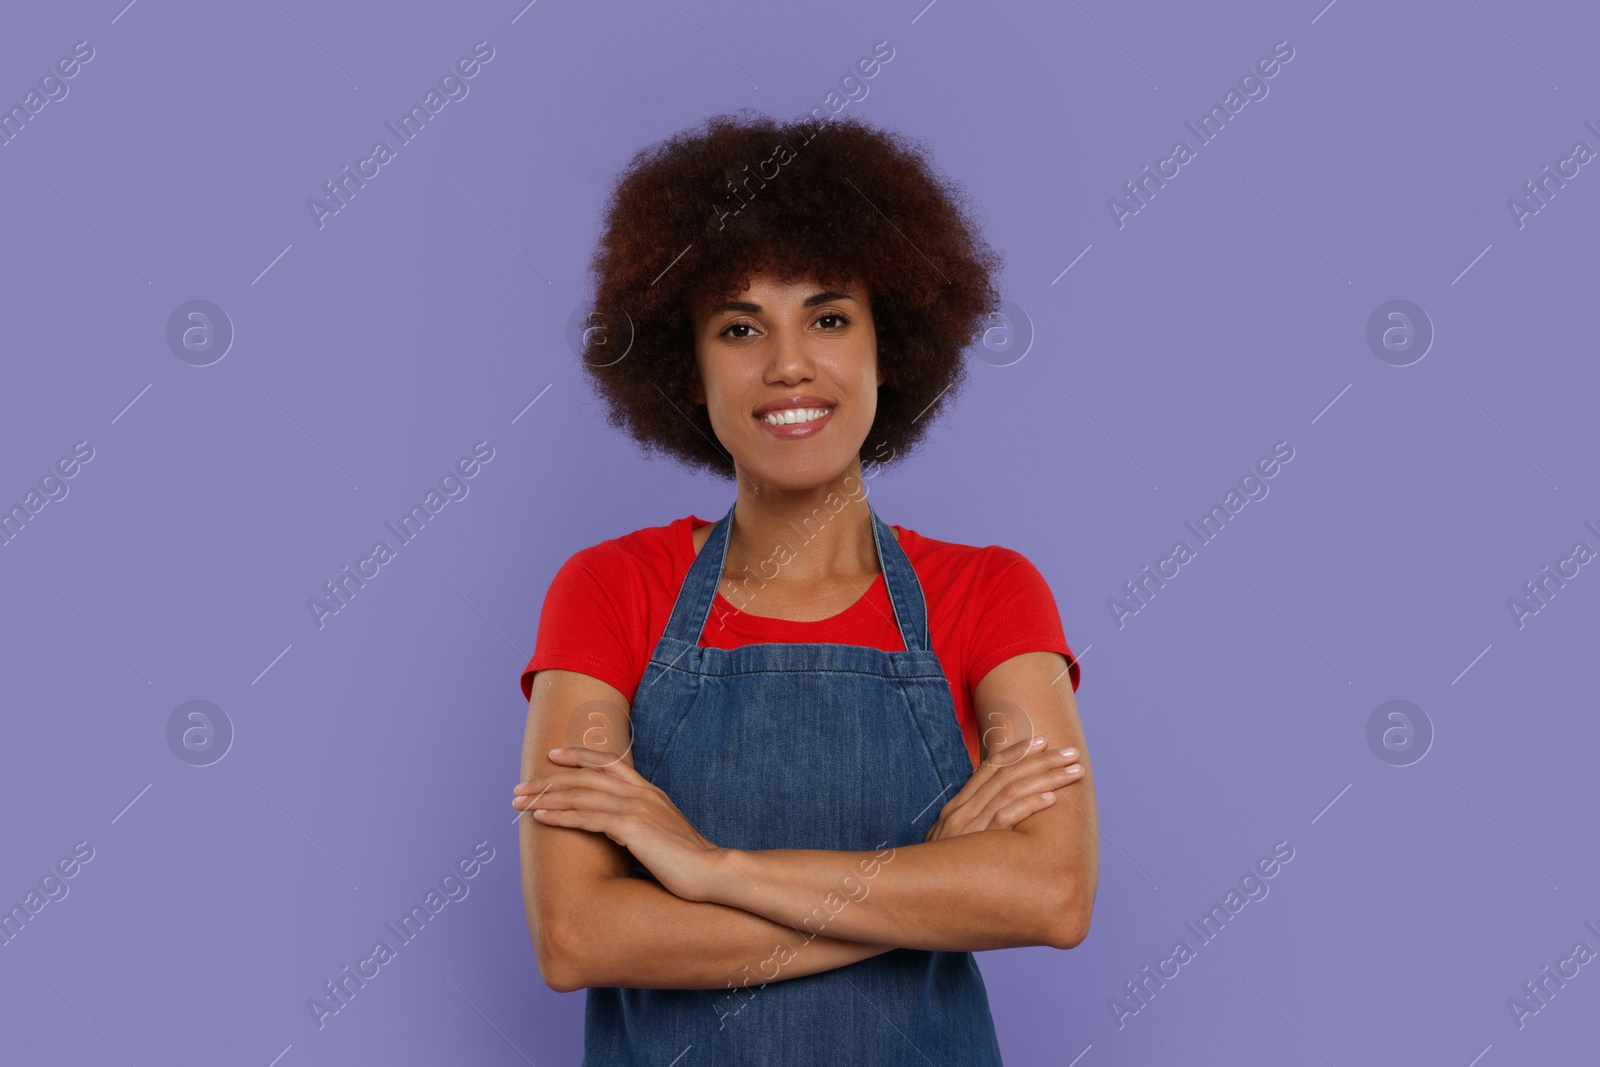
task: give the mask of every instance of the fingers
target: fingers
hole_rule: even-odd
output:
[[[1001,770],[1015,764],[1029,753],[1040,748],[1044,741],[1043,736],[1035,735],[995,751],[981,761],[969,779],[944,807],[948,809],[965,803]]]
[[[1062,788],[1080,779],[1083,773],[1082,764],[1074,764],[1067,766],[1055,767],[1027,777],[1020,777],[997,792],[984,807],[984,814],[993,822],[1003,812],[1014,804],[1036,798],[1053,790]],[[1028,810],[1022,817],[1038,809],[1034,808]]]
[[[536,777],[514,785],[514,796],[525,796],[540,793],[560,783],[576,780],[576,776],[582,772],[575,771],[556,771],[549,774]]]
[[[585,747],[551,748],[547,757],[553,762],[565,765],[596,769],[634,785],[649,784],[634,768],[626,755],[605,750]]]
[[[1041,734],[1024,738],[991,754],[983,760],[983,764],[998,769],[1015,764],[1019,760],[1042,746],[1045,740]]]
[[[582,809],[588,811],[621,813],[635,810],[636,806],[630,798],[601,787],[605,783],[592,782],[581,784],[561,784],[553,785],[533,795],[518,795],[513,798],[513,807],[523,810]]]
[[[1079,771],[1071,778],[1053,778],[1043,788],[1067,784],[1081,776],[1081,756],[1075,748],[1036,751],[1015,763],[998,769],[974,791],[969,800],[981,810],[988,808],[998,799],[1007,802],[1017,799],[1026,792],[1033,791],[1040,787],[1027,783],[1069,766],[1079,766]]]
[[[514,786],[513,806],[522,808],[531,807],[522,801],[543,797],[556,790],[577,788],[603,791],[620,796],[629,794],[635,787],[615,777],[604,774],[598,774],[587,768],[569,770],[559,770],[527,780]]]
[[[1083,773],[1083,765],[1079,763],[1073,763],[1063,766],[1049,767],[1025,776],[1020,775],[997,793],[993,803],[1014,799],[1023,795],[1042,792],[1064,786],[1080,779]]]
[[[1005,805],[994,815],[989,824],[989,829],[1010,829],[1034,813],[1050,806],[1055,802],[1056,797],[1053,792],[1045,791],[1028,795],[1017,801]]]
[[[570,809],[537,809],[532,812],[533,819],[547,825],[571,827],[611,835],[616,831],[615,816],[610,813]]]
[[[634,770],[634,765],[625,752],[621,755],[601,749],[585,749],[579,746],[578,749],[549,749],[550,762],[584,771],[598,771],[630,785],[650,785],[643,775]],[[564,771],[556,771],[539,779],[530,779],[530,781],[545,781]]]
[[[1080,762],[1056,767],[1026,777],[1019,777],[1000,790],[991,798],[977,823],[991,829],[1011,829],[1031,815],[1052,805],[1058,797],[1054,791],[1081,779],[1085,770]]]
[[[958,795],[944,806],[926,840],[932,840],[990,829],[1008,829],[1059,799],[1052,792],[1082,779],[1086,771],[1077,748],[1041,749],[1042,738],[1024,741],[1000,750],[982,764]]]

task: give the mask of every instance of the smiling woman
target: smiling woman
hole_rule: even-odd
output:
[[[700,1064],[927,1064],[930,1054],[968,1067],[1000,1064],[998,1041],[973,950],[1038,945],[1069,949],[1086,937],[1098,875],[1093,787],[1073,693],[1080,676],[1045,579],[1019,552],[942,541],[882,520],[867,501],[862,467],[868,456],[904,460],[961,386],[965,351],[998,301],[992,279],[999,260],[912,143],[853,119],[806,125],[717,117],[638,154],[613,192],[594,265],[596,305],[625,309],[636,328],[624,359],[586,350],[585,367],[612,421],[644,447],[735,481],[736,499],[718,522],[690,515],[577,551],[552,580],[522,685],[530,710],[515,806],[519,808],[526,912],[542,978],[555,990],[586,989],[585,1067],[684,1061]],[[790,140],[807,146],[735,219],[705,218],[688,191],[732,179],[743,161]]]

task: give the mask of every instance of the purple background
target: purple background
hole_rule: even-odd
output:
[[[1520,228],[1506,202],[1581,141],[1600,150],[1599,14],[1580,3],[1154,3],[655,3],[111,3],[9,6],[0,20],[0,103],[9,111],[79,39],[95,56],[1,151],[0,504],[9,509],[82,439],[95,455],[0,551],[4,692],[0,905],[10,909],[80,840],[95,854],[0,952],[0,1060],[83,1064],[577,1064],[584,998],[540,983],[523,913],[512,808],[525,710],[517,685],[551,575],[579,547],[687,514],[720,517],[732,487],[641,456],[606,423],[566,342],[609,179],[636,149],[714,113],[746,105],[785,119],[815,108],[877,40],[896,52],[846,112],[917,137],[977,203],[1027,346],[975,348],[970,385],[915,458],[869,483],[881,516],[941,539],[1016,548],[1045,573],[1083,666],[1082,711],[1101,805],[1101,874],[1092,933],[1071,953],[1038,948],[980,953],[1007,1064],[1556,1064],[1600,1040],[1600,963],[1590,963],[1519,1029],[1507,1001],[1581,942],[1600,951],[1593,686],[1600,580],[1589,563],[1520,627],[1507,602],[1581,540],[1600,550],[1593,322],[1600,163],[1589,163]],[[495,456],[427,528],[319,630],[306,603],[483,439]],[[469,887],[319,1030],[307,1004],[480,840],[495,850]],[[494,59],[323,228],[306,205],[482,39]],[[1136,615],[1119,625],[1107,603],[1157,560],[1279,440],[1295,458]],[[165,339],[169,316],[194,298],[221,305],[237,333],[224,359],[202,368],[180,361]],[[1368,316],[1394,298],[1420,305],[1437,334],[1424,359],[1394,367],[1366,343]],[[192,767],[168,748],[167,721],[190,699],[219,704],[236,735],[221,762]],[[1396,767],[1367,741],[1374,710],[1396,698],[1417,704],[1435,734],[1424,759]],[[1280,840],[1295,856],[1209,945],[1187,930]],[[1210,145],[1186,130],[1282,39],[1295,54]],[[1119,229],[1107,201],[1182,136],[1196,157]],[[1196,956],[1121,1027],[1108,1003],[1182,937]]]

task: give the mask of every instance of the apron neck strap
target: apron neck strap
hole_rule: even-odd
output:
[[[686,577],[663,636],[683,645],[698,645],[711,611],[725,567],[735,505],[712,528],[710,535],[696,557]],[[907,651],[918,652],[930,649],[925,596],[908,558],[889,527],[863,497],[868,508],[875,546],[902,641]]]

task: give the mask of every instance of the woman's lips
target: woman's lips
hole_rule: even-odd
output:
[[[821,431],[830,420],[836,408],[830,408],[823,416],[809,421],[774,425],[757,416],[756,421],[761,428],[775,437],[789,439],[809,437]]]

